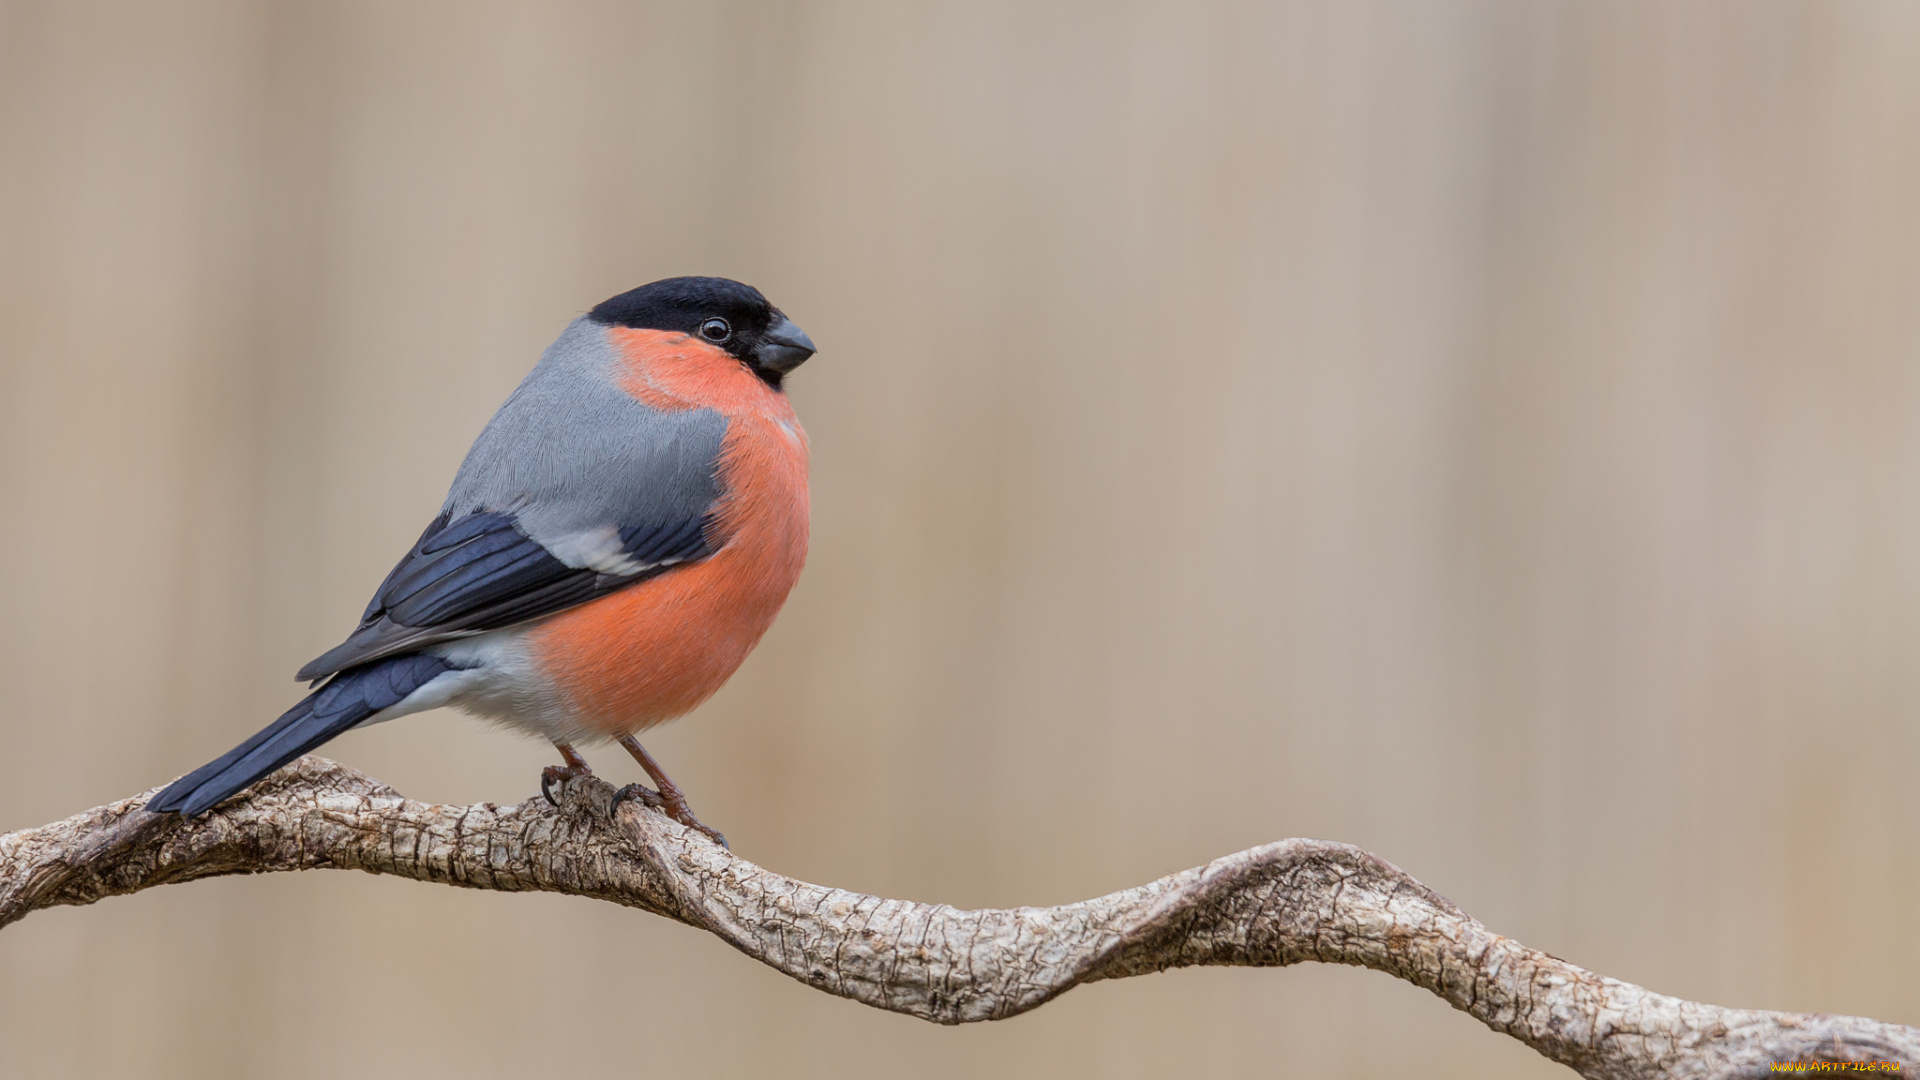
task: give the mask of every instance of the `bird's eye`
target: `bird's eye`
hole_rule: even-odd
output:
[[[715,317],[704,321],[699,328],[700,335],[708,341],[718,343],[726,341],[731,335],[731,326],[725,319]]]

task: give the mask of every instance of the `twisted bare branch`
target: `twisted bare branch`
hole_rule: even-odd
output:
[[[1775,1075],[1774,1062],[1878,1062],[1920,1068],[1920,1029],[1860,1018],[1733,1009],[1675,999],[1597,975],[1494,933],[1386,861],[1345,844],[1299,839],[1276,842],[1098,899],[1054,907],[975,911],[876,897],[795,881],[754,865],[634,802],[609,819],[610,786],[590,778],[568,782],[558,810],[537,799],[515,806],[439,806],[408,800],[378,781],[325,759],[307,756],[198,821],[146,814],[143,794],[48,825],[0,836],[0,928],[44,907],[82,904],[163,884],[219,875],[324,868],[356,869],[480,889],[553,891],[592,897],[650,911],[715,933],[743,952],[811,986],[870,1005],[948,1024],[1004,1018],[1036,1007],[1081,983],[1193,965],[1280,966],[1309,960],[1366,966],[1418,984],[1485,1023],[1591,1078],[1724,1078]]]

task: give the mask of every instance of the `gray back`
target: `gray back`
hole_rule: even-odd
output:
[[[623,363],[605,327],[581,316],[563,332],[477,438],[455,478],[443,511],[452,520],[482,508],[515,515],[521,529],[570,566],[589,565],[591,555],[581,553],[581,537],[701,518],[720,495],[716,466],[727,421],[708,408],[673,412],[651,408],[626,393],[619,384]]]

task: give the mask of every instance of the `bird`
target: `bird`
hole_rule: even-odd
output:
[[[802,572],[809,539],[808,440],[785,392],[784,378],[817,351],[812,340],[756,288],[721,277],[676,277],[653,282],[604,300],[568,325],[482,431],[466,456],[439,512],[377,589],[358,625],[344,640],[297,671],[311,691],[276,720],[220,757],[176,780],[146,803],[147,811],[195,817],[343,732],[444,705],[551,740],[564,763],[543,769],[540,788],[551,803],[554,785],[592,772],[576,746],[618,741],[655,784],[622,787],[612,806],[636,799],[725,844],[724,836],[697,820],[683,793],[638,741],[637,733],[692,711],[731,677],[769,628]]]

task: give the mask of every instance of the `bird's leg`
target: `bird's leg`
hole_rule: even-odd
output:
[[[639,799],[649,805],[662,809],[676,821],[708,836],[723,847],[728,846],[724,835],[700,822],[693,813],[683,793],[653,758],[631,734],[618,740],[647,773],[657,786],[657,792],[639,784],[631,784],[616,792],[609,813],[617,812],[619,805],[628,799]]]
[[[541,788],[543,796],[554,806],[559,806],[552,792],[553,786],[578,777],[592,776],[592,770],[585,760],[570,744],[555,740],[554,745],[567,763],[563,766],[547,766],[542,770]]]

